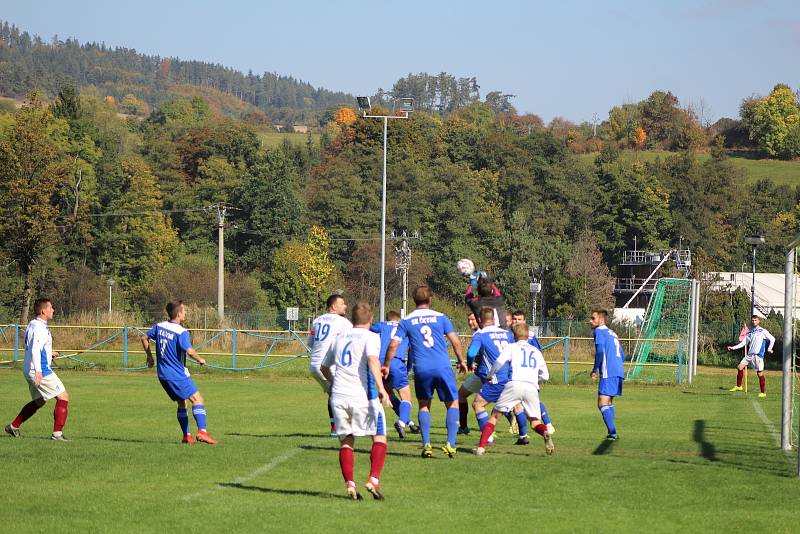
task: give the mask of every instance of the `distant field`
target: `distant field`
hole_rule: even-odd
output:
[[[51,442],[52,402],[23,426],[21,439],[13,439],[0,432],[0,450],[6,482],[0,486],[3,529],[8,532],[161,532],[199,526],[210,532],[336,532],[370,530],[417,532],[478,532],[519,530],[525,523],[534,531],[569,532],[713,532],[731,528],[746,531],[790,532],[797,528],[795,507],[800,495],[800,483],[795,475],[796,452],[786,456],[778,447],[780,422],[780,376],[768,371],[768,398],[728,393],[734,374],[701,368],[695,384],[689,387],[627,385],[616,406],[621,441],[604,442],[605,430],[596,407],[596,389],[589,385],[546,385],[542,394],[556,426],[554,456],[546,456],[538,435],[528,447],[516,447],[504,421],[498,426],[497,445],[481,458],[469,453],[478,438],[474,416],[470,413],[471,434],[459,437],[457,458],[450,460],[437,448],[432,459],[422,460],[418,435],[401,442],[392,429],[383,481],[387,501],[347,502],[339,472],[336,440],[328,437],[323,395],[314,380],[265,372],[247,373],[196,372],[196,381],[207,402],[209,431],[221,441],[217,447],[180,445],[174,406],[163,393],[153,370],[138,372],[59,371],[71,395],[66,444]],[[19,369],[0,369],[0,424],[5,425],[29,397]],[[366,479],[369,461],[368,440],[357,440],[356,479],[360,485]],[[437,447],[445,441],[444,412],[439,402],[433,405],[432,440]],[[39,487],[41,498],[31,499],[31,488]]]
[[[289,140],[293,144],[297,145],[301,144],[305,144],[310,136],[315,144],[318,144],[321,136],[317,134],[286,133],[274,132],[260,132],[259,136],[264,147],[273,148],[281,145],[285,140]]]
[[[730,161],[736,166],[745,170],[750,183],[766,178],[778,184],[785,184],[793,187],[800,184],[800,161],[788,161],[769,159],[754,159],[731,154]],[[638,151],[628,150],[623,152],[622,157],[628,160],[652,161],[659,157],[664,158],[676,154],[668,151]],[[578,159],[585,162],[592,162],[598,153],[578,154]],[[711,156],[706,153],[701,153],[696,156],[701,161],[707,161]]]

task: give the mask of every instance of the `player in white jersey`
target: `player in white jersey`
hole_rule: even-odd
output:
[[[385,461],[387,446],[385,413],[381,404],[391,407],[389,396],[384,387],[379,356],[381,344],[379,335],[369,330],[372,320],[372,310],[369,304],[359,301],[352,310],[353,328],[339,335],[330,348],[321,366],[321,372],[332,385],[330,391],[330,402],[340,443],[339,460],[348,495],[355,500],[361,499],[354,481],[354,436],[372,436],[370,475],[365,486],[375,499],[383,500],[379,479]],[[336,374],[331,372],[335,366]]]
[[[69,396],[62,382],[51,368],[52,360],[60,355],[52,350],[52,338],[47,323],[54,317],[54,310],[51,300],[44,298],[35,300],[34,307],[36,317],[28,325],[25,331],[25,353],[23,363],[23,371],[32,400],[23,407],[15,419],[3,429],[12,437],[20,437],[19,427],[51,398],[56,398],[56,405],[54,411],[54,426],[51,439],[57,441],[67,441],[62,432],[67,418]]]
[[[511,412],[520,403],[533,429],[544,438],[546,454],[551,455],[554,450],[553,442],[545,424],[541,422],[538,388],[539,379],[545,381],[549,379],[549,373],[542,352],[528,343],[528,326],[523,323],[512,326],[515,342],[504,349],[497,358],[487,376],[490,381],[506,364],[510,366],[510,378],[496,403],[489,421],[484,427],[479,444],[473,451],[477,455],[484,454],[489,437],[495,429],[498,414]]]
[[[339,335],[350,330],[352,326],[351,322],[346,318],[347,306],[345,298],[338,294],[331,294],[326,301],[326,313],[316,318],[313,322],[308,343],[310,347],[309,364],[311,374],[319,383],[325,393],[330,394],[331,383],[322,373],[320,368],[327,353]],[[332,411],[328,402],[328,413],[330,424],[330,436],[337,436]]]
[[[760,389],[759,398],[766,398],[765,386],[764,365],[765,352],[772,353],[775,339],[768,330],[760,326],[760,318],[754,314],[751,319],[753,326],[741,340],[739,344],[727,347],[728,350],[735,350],[747,346],[747,353],[742,359],[737,367],[737,385],[728,391],[734,392],[743,390],[742,385],[744,368],[750,366],[755,370],[759,379]],[[769,344],[767,348],[767,341]]]

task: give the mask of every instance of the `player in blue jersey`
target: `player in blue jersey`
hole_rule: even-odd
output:
[[[458,373],[466,373],[467,369],[459,339],[450,320],[444,315],[431,309],[432,292],[428,286],[420,286],[413,291],[413,299],[417,307],[414,311],[401,320],[396,334],[389,346],[382,372],[384,377],[388,376],[393,358],[402,341],[409,340],[409,355],[414,373],[415,391],[419,405],[418,419],[423,443],[422,457],[427,458],[432,457],[432,448],[430,442],[430,407],[434,391],[447,408],[446,421],[448,440],[442,449],[452,459],[457,451],[455,447],[458,427],[458,396],[455,377],[451,365],[447,345],[448,339],[452,346],[458,361]]]
[[[476,365],[475,376],[480,380],[481,386],[472,404],[479,428],[482,432],[490,416],[486,410],[486,404],[497,402],[509,377],[509,367],[502,368],[492,380],[487,380],[489,371],[499,355],[505,347],[514,342],[512,333],[499,327],[495,322],[496,318],[495,310],[490,307],[485,307],[480,310],[480,323],[485,326],[475,332],[468,349],[468,357],[475,357]],[[518,444],[527,444],[527,421],[523,414],[516,419],[520,436]],[[514,416],[510,415],[512,421]]]
[[[615,424],[615,410],[613,402],[614,398],[622,395],[622,389],[624,378],[624,364],[625,356],[617,334],[607,327],[608,311],[603,308],[592,308],[589,322],[595,343],[595,359],[591,374],[592,380],[599,378],[598,393],[598,406],[608,431],[606,439],[615,440],[619,438]]]
[[[474,375],[475,367],[474,357],[470,357],[468,353],[467,358],[467,366],[470,371],[474,371],[464,381],[459,388],[458,392],[459,398],[459,423],[458,434],[469,434],[470,430],[468,426],[469,397],[479,391],[482,385],[481,379]],[[470,312],[467,317],[468,325],[472,333],[476,332],[479,328],[478,321],[474,313]]]
[[[411,393],[408,379],[407,362],[408,343],[404,340],[398,348],[392,361],[388,376],[384,381],[384,386],[389,393],[392,407],[398,418],[394,426],[400,438],[404,440],[407,430],[412,433],[419,433],[419,428],[411,419]],[[370,327],[371,331],[380,335],[381,344],[380,351],[380,364],[384,364],[387,350],[390,343],[397,330],[401,316],[397,311],[388,311],[387,316],[387,321],[374,324]],[[394,390],[398,391],[399,397],[395,395]]]
[[[549,413],[544,404],[540,401],[541,420],[547,427],[549,433],[551,434],[555,433],[555,429],[552,423]],[[512,313],[511,325],[518,324],[527,324],[524,312],[521,310],[517,310]],[[528,343],[541,351],[542,349],[540,342],[533,329],[529,329]]]
[[[191,444],[195,441],[215,446],[218,442],[207,433],[206,414],[204,399],[195,385],[185,364],[187,355],[203,366],[207,363],[192,346],[189,332],[182,326],[187,312],[181,300],[169,302],[165,307],[169,320],[154,325],[145,335],[141,336],[141,342],[147,357],[147,367],[153,367],[154,361],[150,346],[150,339],[156,343],[157,372],[160,383],[170,399],[177,402],[177,417],[182,433],[182,443]],[[192,403],[192,413],[198,428],[197,435],[193,438],[190,432],[187,408],[187,400]]]
[[[754,314],[751,319],[753,326],[741,340],[739,344],[727,347],[728,350],[736,350],[747,345],[748,349],[746,354],[737,366],[737,385],[729,390],[730,392],[743,391],[742,387],[743,375],[745,367],[750,366],[755,370],[759,379],[760,389],[759,398],[766,398],[765,386],[764,365],[765,352],[772,353],[775,339],[766,329],[760,326],[760,318]]]

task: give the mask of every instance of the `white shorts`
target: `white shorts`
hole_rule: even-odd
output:
[[[320,385],[325,393],[329,393],[331,387],[331,383],[325,378],[321,371],[321,363],[315,363],[310,364],[309,368],[312,375],[317,381]],[[335,366],[330,368],[331,374],[335,376]]]
[[[532,418],[541,419],[540,405],[538,389],[537,385],[528,382],[514,381],[512,380],[506,384],[497,402],[494,407],[494,410],[504,413],[512,412],[517,404],[521,404],[528,418]]]
[[[385,414],[379,399],[354,399],[346,397],[340,397],[332,396],[330,402],[331,407],[333,412],[337,435],[341,438],[348,435],[363,436],[386,435]]]
[[[748,366],[758,372],[763,372],[764,368],[764,359],[754,354],[749,354],[741,359],[740,365]]]
[[[473,394],[478,393],[483,385],[483,383],[479,377],[473,373],[468,376],[464,381],[461,386],[468,391]]]
[[[54,372],[50,375],[43,377],[43,378],[40,384],[36,385],[35,379],[27,375],[25,377],[27,381],[32,400],[40,398],[46,401],[58,396],[62,393],[66,392],[64,385]]]

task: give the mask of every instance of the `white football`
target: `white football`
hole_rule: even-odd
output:
[[[462,258],[457,261],[456,266],[458,272],[465,276],[468,276],[475,271],[475,267],[473,261],[466,258]]]

